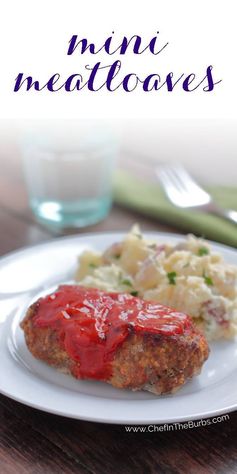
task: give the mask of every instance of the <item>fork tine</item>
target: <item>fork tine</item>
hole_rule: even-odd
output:
[[[182,191],[185,192],[185,191],[189,193],[193,192],[197,193],[198,191],[204,198],[204,196],[208,197],[208,193],[202,189],[202,188],[190,175],[181,164],[168,164],[167,167],[167,171],[169,168],[170,174],[169,172],[170,176],[172,173],[173,180],[180,189],[182,188]]]
[[[167,195],[171,202],[181,207],[192,207],[205,205],[211,201],[210,195],[202,189],[182,166],[178,164],[166,164],[157,166],[156,173],[162,184]]]
[[[187,192],[185,188],[184,182],[183,181],[180,176],[175,170],[176,169],[170,168],[171,169],[167,170],[167,174],[169,178],[172,182],[174,186],[176,186],[179,191],[180,192],[182,193]]]
[[[174,171],[179,178],[183,185],[186,189],[189,194],[192,193],[199,194],[200,198],[201,199],[205,200],[210,201],[210,196],[190,175],[181,165],[176,166],[176,171]]]
[[[172,185],[178,192],[184,194],[182,193],[186,192],[182,182],[179,177],[174,171],[172,167],[167,166],[166,168],[161,170],[161,172],[166,178],[166,182],[170,181],[169,182],[171,186]],[[159,177],[160,175],[160,169],[159,171]]]
[[[198,184],[183,167],[184,166],[178,165],[173,165],[172,168],[173,172],[177,178],[178,179],[182,182],[182,184],[186,189],[189,192],[193,191],[195,189],[196,193],[199,189],[200,192],[205,192]]]
[[[159,173],[159,178],[161,182],[163,185],[164,190],[170,201],[179,206],[183,207],[185,204],[186,199],[186,195],[184,195],[182,187],[178,186],[171,173],[167,170],[162,169]]]

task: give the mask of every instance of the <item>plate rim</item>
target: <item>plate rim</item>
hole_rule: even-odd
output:
[[[175,418],[167,418],[163,420],[159,420],[157,419],[146,421],[142,419],[136,421],[127,419],[124,419],[100,417],[95,418],[87,415],[70,415],[62,412],[53,408],[49,411],[48,409],[43,407],[36,403],[30,402],[25,401],[19,397],[10,395],[1,390],[0,393],[5,396],[17,402],[29,407],[46,413],[80,421],[85,421],[97,423],[107,424],[111,424],[127,426],[161,425],[183,423],[191,421],[210,419],[214,418],[218,416],[224,415],[235,412],[237,409],[237,404],[233,405],[233,404],[228,407],[223,408],[212,411],[208,411],[187,416],[178,416]]]

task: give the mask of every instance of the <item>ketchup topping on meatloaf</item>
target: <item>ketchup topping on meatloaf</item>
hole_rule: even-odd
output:
[[[108,379],[111,375],[111,363],[117,349],[131,333],[150,333],[168,336],[180,336],[193,329],[192,322],[189,316],[162,305],[145,301],[127,294],[117,293],[108,293],[96,289],[86,288],[76,285],[62,285],[54,293],[39,299],[36,305],[36,311],[32,322],[35,327],[42,328],[51,328],[57,332],[60,343],[70,358],[78,362],[75,375],[79,378],[91,378],[99,380]]]

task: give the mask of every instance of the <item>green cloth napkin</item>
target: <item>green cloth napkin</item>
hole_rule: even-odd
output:
[[[141,212],[142,214],[156,218],[158,222],[165,223],[175,227],[179,230],[190,233],[224,243],[237,248],[237,225],[213,215],[199,212],[195,210],[185,210],[177,208],[169,202],[159,184],[143,181],[126,172],[119,171],[116,176],[114,189],[115,199],[117,203]],[[231,187],[214,186],[207,189],[219,205],[225,208],[233,209],[237,211],[237,188]]]

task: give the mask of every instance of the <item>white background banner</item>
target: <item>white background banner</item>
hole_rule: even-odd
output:
[[[193,118],[236,118],[236,1],[202,0],[196,2],[188,0],[152,1],[138,1],[132,0],[113,2],[104,0],[87,2],[78,0],[43,0],[36,2],[29,0],[7,0],[2,7],[0,22],[1,58],[0,95],[1,99],[0,118],[106,118]],[[82,55],[80,44],[71,55],[67,55],[70,39],[76,34],[78,41],[83,38],[95,45],[95,50],[102,48],[97,54],[91,54],[88,49]],[[129,44],[125,54],[120,54],[119,47],[125,36],[128,40],[135,34],[141,37],[140,51],[146,49],[142,54],[133,54],[134,39]],[[108,83],[101,87],[105,83],[110,67],[115,61],[121,61],[121,67],[113,81],[114,91],[108,91]],[[16,77],[21,73],[23,78],[31,76],[33,81],[38,81],[40,90],[34,90],[34,85],[27,91],[26,80],[15,93]],[[97,91],[88,90],[87,83],[90,72],[86,67],[92,68],[98,63],[104,68],[97,71],[94,87],[101,88]],[[80,76],[75,76],[71,91],[65,91],[65,83],[72,74],[82,75],[84,88],[76,90],[76,80]],[[213,67],[211,73],[214,82],[221,81],[209,92],[203,90],[208,84],[205,78],[209,66]],[[152,54],[148,46],[153,37],[157,37],[155,51],[162,50],[159,54]],[[102,47],[108,37],[112,37],[109,51],[119,50],[110,55]],[[48,91],[47,84],[52,76],[56,77],[55,92]],[[190,74],[195,74],[192,78],[189,88],[195,90],[188,92],[184,90],[185,80]],[[125,92],[123,81],[128,74],[132,74],[129,80],[129,88],[135,88],[130,92]],[[150,74],[154,74],[149,83],[150,91],[144,92],[143,87],[144,81]],[[167,76],[171,73],[174,86],[172,91],[167,90]],[[156,78],[164,86],[157,90],[152,87]]]

